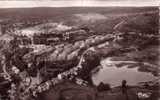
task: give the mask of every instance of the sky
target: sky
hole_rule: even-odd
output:
[[[29,7],[80,7],[78,6],[87,7],[98,6],[102,7],[115,6],[138,6],[136,7],[143,6],[160,6],[160,0],[0,0],[0,8],[12,8]]]

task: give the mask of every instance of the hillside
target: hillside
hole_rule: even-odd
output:
[[[100,73],[104,67],[114,68],[113,72],[120,81],[122,81],[115,70],[123,68],[127,68],[123,72],[124,76],[131,77],[130,73],[124,73],[128,70],[133,70],[134,68],[135,73],[140,72],[139,76],[144,75],[152,76],[154,80],[148,79],[140,80],[142,83],[136,80],[139,77],[132,79],[136,81],[133,87],[127,84],[129,86],[128,91],[129,100],[137,100],[139,92],[143,98],[143,93],[148,96],[146,100],[154,100],[158,98],[157,91],[159,84],[160,69],[159,56],[159,21],[159,12],[157,7],[143,7],[139,8],[133,7],[67,7],[58,8],[41,7],[37,8],[10,8],[0,9],[0,26],[1,30],[0,39],[0,72],[4,72],[0,74],[1,81],[0,84],[0,89],[5,91],[0,91],[0,95],[2,95],[6,98],[12,100],[17,100],[17,98],[21,100],[31,100],[32,96],[34,100],[50,100],[51,98],[55,100],[103,100],[119,100],[119,98],[123,99],[126,97],[121,93],[120,86],[122,84],[115,84],[119,87],[111,87],[113,83],[108,83],[111,81],[103,81],[106,88],[100,87],[93,82],[92,76],[96,75],[96,73]],[[107,70],[105,74],[109,76]],[[113,78],[111,74],[111,79]]]

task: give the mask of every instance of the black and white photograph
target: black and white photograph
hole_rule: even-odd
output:
[[[160,0],[0,0],[0,100],[160,100],[160,19]]]

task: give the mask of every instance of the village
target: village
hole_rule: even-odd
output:
[[[83,91],[82,94],[87,98],[88,94],[90,99],[84,99],[86,100],[109,100],[105,98],[115,98],[111,96],[113,95],[120,96],[120,98],[125,98],[119,94],[118,94],[121,88],[121,84],[117,84],[116,88],[111,86],[113,85],[108,81],[106,82],[100,81],[98,85],[94,84],[93,76],[101,70],[103,69],[102,61],[108,58],[107,62],[107,66],[111,66],[115,65],[117,69],[125,65],[128,65],[128,68],[137,68],[137,71],[147,73],[153,77],[153,81],[147,80],[143,80],[146,82],[138,82],[133,86],[129,84],[129,98],[133,98],[130,100],[158,100],[158,94],[159,80],[160,70],[157,56],[158,52],[157,48],[159,44],[159,34],[156,33],[156,30],[151,29],[144,27],[138,30],[134,29],[133,30],[127,29],[122,30],[123,27],[131,21],[121,21],[112,26],[112,32],[98,32],[88,25],[76,26],[68,26],[63,23],[54,22],[53,20],[40,19],[36,18],[32,18],[28,20],[5,20],[0,23],[0,73],[0,94],[3,100],[51,100],[45,98],[55,98],[52,100],[75,100],[77,97],[72,96],[72,92],[66,92],[71,95],[59,96],[60,94],[56,94],[57,90],[60,93],[64,90],[71,91],[77,91],[73,89],[77,88],[79,92]],[[151,18],[146,14],[140,14],[138,18]],[[153,34],[145,34],[147,28]],[[123,19],[118,17],[115,22],[120,19]],[[150,15],[155,16],[152,12]],[[105,97],[102,99],[100,95]],[[49,95],[47,94],[52,94],[56,96]],[[80,100],[81,96],[80,97],[76,100]],[[118,100],[116,99],[109,99],[112,100]],[[128,24],[127,28],[130,26]],[[146,28],[146,30],[142,29]]]

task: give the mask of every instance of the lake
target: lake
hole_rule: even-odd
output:
[[[109,83],[111,86],[112,87],[120,86],[122,80],[126,80],[128,85],[137,85],[137,83],[142,82],[151,81],[155,79],[156,79],[156,77],[150,73],[146,72],[141,72],[137,70],[138,68],[138,66],[136,66],[133,68],[129,68],[128,69],[127,64],[122,67],[115,67],[117,66],[113,63],[116,63],[116,61],[113,61],[113,62],[109,59],[105,59],[101,61],[101,66],[102,66],[100,70],[92,75],[92,79],[94,84],[97,85],[101,82],[105,83]]]

